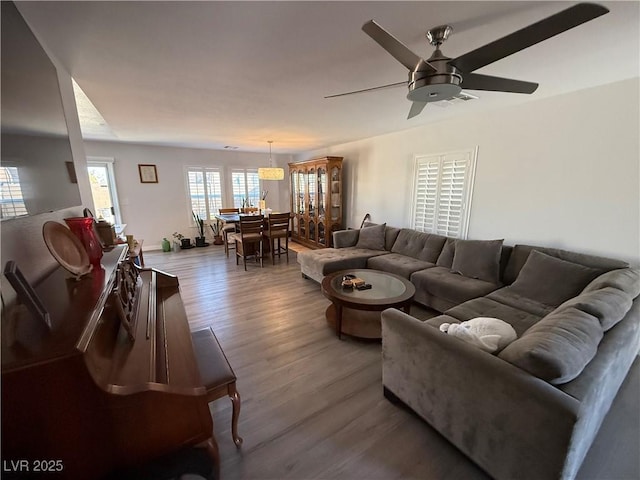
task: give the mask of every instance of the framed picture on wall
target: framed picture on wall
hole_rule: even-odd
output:
[[[158,183],[158,179],[156,165],[150,164],[138,164],[139,174],[141,183]]]

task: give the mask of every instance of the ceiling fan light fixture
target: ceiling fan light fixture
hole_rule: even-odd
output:
[[[273,143],[273,140],[268,141],[269,145],[269,167],[262,167],[258,169],[258,176],[260,180],[284,180],[284,169],[272,166],[271,144]]]
[[[431,103],[449,99],[459,94],[462,90],[459,85],[449,84],[441,84],[429,85],[416,86],[408,93],[407,98],[412,101]]]

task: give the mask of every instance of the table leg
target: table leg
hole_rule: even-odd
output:
[[[403,305],[402,309],[405,313],[410,314],[411,300]]]
[[[338,337],[338,339],[341,339],[342,319],[342,306],[336,303],[335,302],[336,316],[336,333]]]

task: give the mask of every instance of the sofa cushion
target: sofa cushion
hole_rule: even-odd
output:
[[[387,254],[388,252],[381,250],[360,249],[353,247],[347,247],[343,248],[328,248],[301,252],[297,254],[297,260],[300,264],[302,273],[312,278],[317,281],[321,281],[324,276],[337,271],[345,269],[359,269],[366,268],[367,259],[373,256]]]
[[[547,305],[532,299],[525,297],[514,290],[512,286],[508,286],[497,290],[488,294],[486,297],[496,301],[541,317],[545,316],[553,311],[555,307]]]
[[[550,306],[558,306],[565,301],[579,294],[590,281],[600,274],[600,270],[552,257],[536,250],[532,250],[526,262],[522,268],[517,278],[511,287],[512,291],[522,296]]]
[[[411,274],[417,271],[435,267],[435,264],[418,260],[414,258],[399,254],[393,253],[389,253],[389,254],[373,257],[367,261],[367,267],[370,268],[396,274],[408,279],[410,278]]]
[[[435,267],[413,273],[410,278],[417,291],[427,291],[430,295],[441,298],[453,303],[458,304],[470,299],[483,296],[496,289],[496,285],[486,281],[463,276],[453,273],[444,267],[439,267]],[[417,295],[418,300],[421,295]]]
[[[500,319],[510,324],[519,336],[523,334],[528,329],[539,321],[541,317],[519,309],[497,302],[486,297],[482,297],[469,300],[448,310],[444,313],[461,321],[465,321],[478,317],[491,317]]]
[[[514,246],[504,273],[504,284],[510,284],[515,281],[521,269],[526,262],[531,251],[536,250],[559,259],[598,269],[603,273],[615,269],[625,268],[629,266],[626,262],[618,260],[554,248],[520,245]]]
[[[519,339],[509,345],[500,353],[499,357],[548,382],[555,384],[565,383],[577,377],[596,354],[599,343],[604,333],[597,318],[573,307],[569,307],[552,313],[526,331]]]
[[[446,323],[451,324],[458,323],[462,323],[457,319],[447,315],[439,315],[426,320],[425,319],[424,323],[437,329],[439,329],[440,325]]]
[[[447,238],[444,246],[436,262],[436,266],[441,266],[450,269],[452,265],[455,251],[455,238]]]
[[[455,250],[451,270],[464,276],[487,281],[495,284],[499,284],[500,264],[500,257],[503,239],[498,240],[456,240],[455,245]]]
[[[435,263],[438,258],[446,240],[446,237],[438,235],[421,232],[409,229],[401,229],[395,242],[391,250],[392,253],[398,253],[431,263]]]
[[[401,230],[400,228],[387,226],[385,232],[385,250],[391,251],[394,244]]]
[[[358,240],[355,246],[356,248],[376,250],[385,250],[385,235],[386,223],[380,225],[364,227],[365,228],[360,229]]]
[[[589,291],[578,296],[568,300],[559,306],[557,310],[560,310],[572,307],[587,313],[595,317],[599,320],[604,331],[608,330],[620,321],[630,309],[632,305],[632,298],[621,290],[611,287],[606,287],[601,289]]]
[[[640,294],[640,269],[636,268],[625,268],[610,271],[596,278],[584,289],[582,293],[586,293],[603,288],[608,287],[616,288],[628,294],[632,299],[638,297]]]

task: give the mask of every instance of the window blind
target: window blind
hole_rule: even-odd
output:
[[[257,169],[247,169],[245,170],[235,169],[231,171],[232,177],[232,183],[233,201],[234,207],[238,208],[252,206],[258,206],[261,194],[260,189],[260,183]],[[243,206],[243,199],[245,203]]]
[[[416,230],[443,235],[456,238],[466,238],[468,225],[469,207],[471,197],[472,179],[475,168],[475,149],[466,151],[416,157],[416,162],[412,227]]]
[[[221,175],[219,169],[199,167],[189,167],[187,171],[187,178],[191,208],[191,210],[205,220],[211,220],[222,206],[222,194]]]

